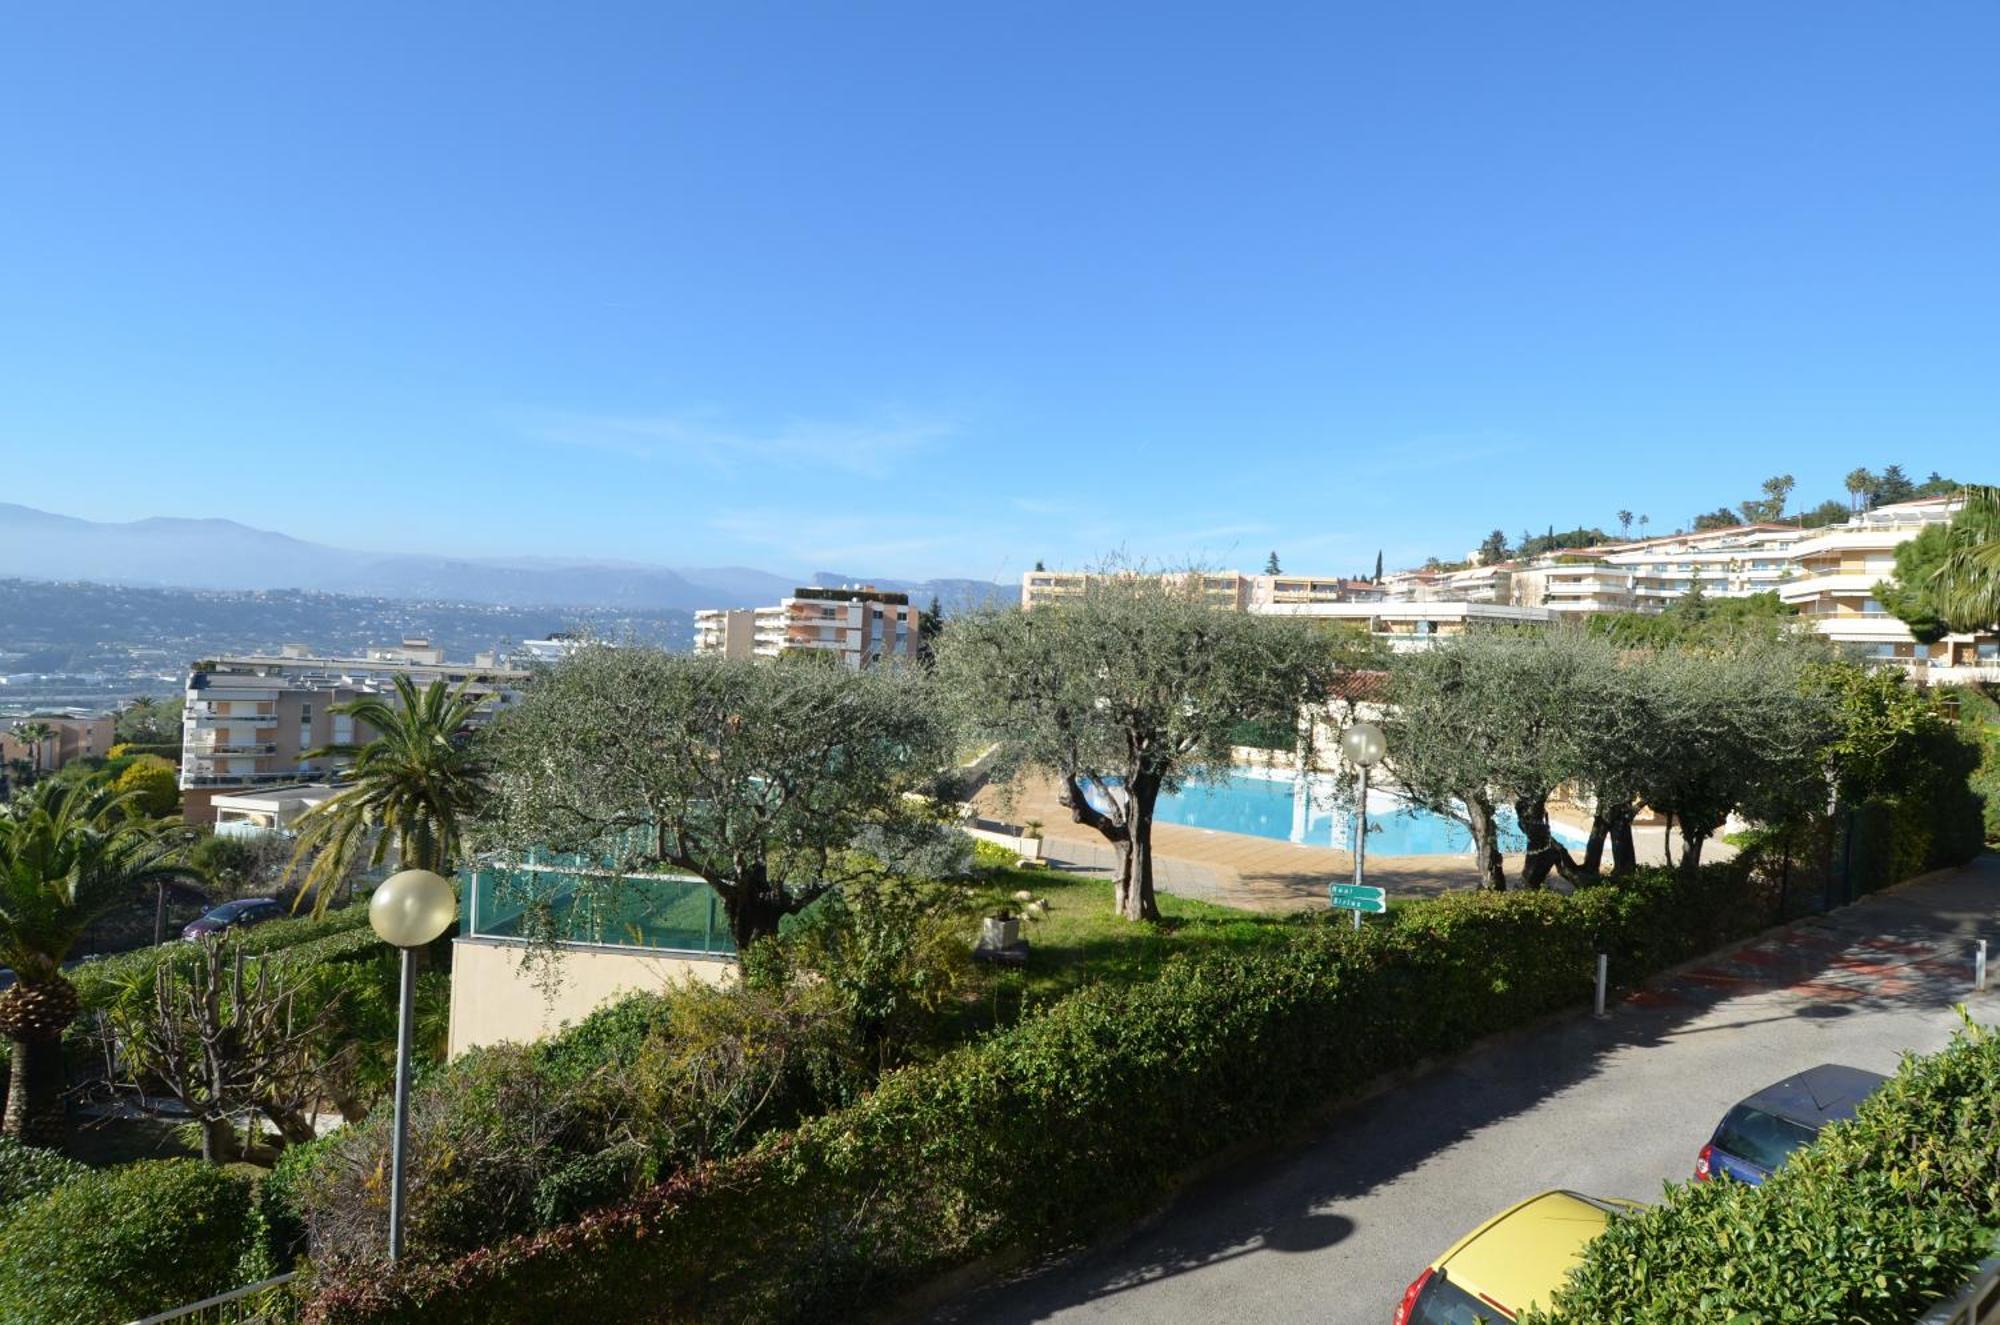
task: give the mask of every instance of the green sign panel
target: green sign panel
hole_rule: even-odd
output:
[[[1379,913],[1386,911],[1386,893],[1384,888],[1343,884],[1332,884],[1329,889],[1330,901],[1334,907],[1364,912]]]

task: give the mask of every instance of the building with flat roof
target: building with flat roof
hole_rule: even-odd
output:
[[[516,701],[528,671],[497,666],[489,653],[470,663],[451,663],[425,639],[408,639],[399,646],[371,647],[360,657],[322,656],[302,646],[287,646],[279,654],[209,658],[193,664],[186,684],[180,783],[185,817],[189,822],[210,822],[215,795],[251,788],[321,780],[347,763],[339,757],[309,755],[321,747],[366,743],[375,733],[332,709],[365,696],[393,694],[394,677],[407,676],[421,688],[436,680],[467,687],[489,711]]]
[[[775,606],[752,609],[709,609],[695,612],[696,652],[734,658],[751,657],[773,659],[786,655],[824,654],[853,669],[914,659],[920,644],[921,611],[910,604],[906,593],[879,590],[869,584],[834,587],[800,587]]]
[[[32,714],[24,717],[0,719],[0,773],[17,761],[25,762],[42,774],[53,772],[75,759],[105,755],[116,740],[116,719],[110,715],[80,716],[57,714]],[[45,727],[50,734],[38,741],[27,740],[14,734],[14,729],[36,724]]]
[[[1903,667],[1917,679],[1940,684],[2000,681],[2000,631],[1953,634],[1933,643],[1919,643],[1906,625],[1874,598],[1875,586],[1895,573],[1895,549],[1931,526],[1949,522],[1959,508],[1956,497],[1937,497],[1885,506],[1856,515],[1845,523],[1810,531],[1792,549],[1794,573],[1779,589],[1780,598],[1827,638],[1856,649],[1869,661]]]

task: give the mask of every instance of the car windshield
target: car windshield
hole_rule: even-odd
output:
[[[1715,1144],[1724,1151],[1768,1171],[1776,1169],[1793,1151],[1812,1142],[1817,1134],[1815,1130],[1795,1122],[1739,1104],[1724,1119],[1716,1135]]]
[[[1434,1274],[1415,1305],[1408,1325],[1498,1325],[1513,1318],[1492,1304],[1475,1297],[1452,1283],[1442,1274]]]

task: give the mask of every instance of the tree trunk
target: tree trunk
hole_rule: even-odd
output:
[[[1517,818],[1527,842],[1520,886],[1529,889],[1540,888],[1551,872],[1558,872],[1567,881],[1574,883],[1582,872],[1564,846],[1554,838],[1548,815],[1545,794],[1518,798],[1514,802]]]
[[[1507,884],[1503,858],[1499,849],[1493,807],[1485,792],[1470,794],[1464,798],[1473,839],[1475,862],[1484,889],[1504,890]]]
[[[1682,826],[1682,855],[1680,866],[1686,872],[1692,874],[1698,870],[1703,846],[1710,833],[1694,829],[1684,822]]]
[[[1610,826],[1602,814],[1595,814],[1580,871],[1592,877],[1600,876],[1604,849],[1610,835]]]
[[[1610,833],[1613,861],[1611,873],[1612,877],[1621,877],[1637,869],[1636,848],[1633,826],[1634,812],[1628,807],[1612,821]]]
[[[766,871],[760,867],[743,875],[729,894],[724,895],[725,909],[739,959],[755,941],[775,936],[785,912],[784,899],[770,887]]]
[[[237,1131],[228,1117],[202,1119],[202,1157],[205,1162],[218,1165],[237,1161],[243,1155]]]
[[[1133,778],[1128,787],[1126,828],[1128,841],[1120,859],[1121,869],[1115,892],[1115,905],[1118,914],[1128,920],[1157,921],[1160,917],[1154,886],[1151,829],[1160,783],[1159,775],[1146,773]]]
[[[4,1134],[24,1144],[60,1150],[65,1142],[66,1126],[63,1097],[65,1082],[61,1037],[18,1039],[13,1041],[10,1083],[4,1118]]]

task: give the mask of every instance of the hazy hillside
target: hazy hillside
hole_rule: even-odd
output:
[[[228,590],[288,590],[518,607],[577,606],[640,612],[750,606],[774,602],[801,580],[745,566],[679,569],[633,563],[532,558],[470,559],[369,553],[314,543],[224,520],[153,518],[123,523],[89,521],[0,502],[0,575],[35,580]],[[987,599],[995,588],[967,580],[898,584],[926,601],[935,592],[948,606]],[[810,582],[838,582],[868,577],[820,575]]]

